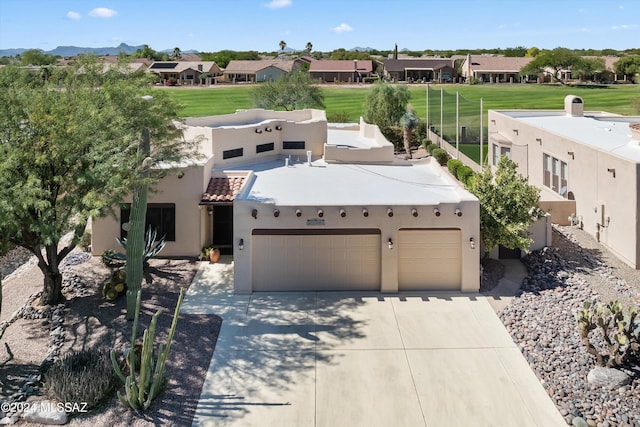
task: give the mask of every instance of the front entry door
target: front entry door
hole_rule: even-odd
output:
[[[212,240],[214,248],[219,248],[222,254],[233,254],[233,205],[224,205],[222,206],[213,206],[213,233]]]

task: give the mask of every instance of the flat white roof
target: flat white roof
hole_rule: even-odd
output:
[[[400,205],[436,205],[440,203],[458,203],[464,200],[476,200],[476,198],[461,187],[451,177],[447,176],[440,166],[427,159],[414,162],[399,161],[395,164],[374,165],[327,163],[320,159],[312,160],[312,166],[306,165],[306,158],[296,161],[295,157],[287,168],[284,158],[265,162],[239,166],[238,169],[253,170],[255,178],[238,198],[276,204],[282,206],[331,206],[336,205],[351,206]]]
[[[609,152],[640,164],[640,146],[638,140],[633,140],[629,126],[630,123],[640,122],[640,117],[618,116],[606,116],[601,113],[597,115],[587,115],[580,117],[570,116],[563,112],[557,113],[528,111],[498,111],[501,113],[528,124],[592,147]]]
[[[362,136],[358,131],[341,129],[331,129],[330,127],[327,131],[327,145],[340,146],[354,148],[366,148],[376,146],[375,139]]]

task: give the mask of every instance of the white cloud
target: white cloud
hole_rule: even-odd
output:
[[[498,26],[498,29],[502,29],[515,28],[520,27],[521,23],[520,22],[516,22],[514,23],[506,24],[502,24]]]
[[[268,3],[264,5],[268,8],[276,9],[291,6],[292,2],[292,0],[272,0]]]
[[[89,16],[99,18],[110,18],[116,15],[118,13],[114,10],[100,7],[101,8],[96,8],[92,10],[89,12]]]
[[[345,23],[341,23],[340,25],[331,29],[333,31],[337,33],[348,32],[353,31],[353,28],[347,24]]]
[[[624,6],[623,5],[619,5],[618,8],[619,9],[624,9]]]
[[[635,25],[621,24],[623,25],[612,26],[611,29],[614,30],[622,30],[635,29],[640,27],[640,25]]]
[[[81,15],[78,13],[74,11],[68,11],[66,15],[67,18],[70,19],[74,20],[81,19]]]

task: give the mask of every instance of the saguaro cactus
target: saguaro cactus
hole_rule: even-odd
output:
[[[143,267],[144,237],[147,206],[148,181],[150,165],[152,161],[150,157],[150,137],[149,130],[145,128],[142,132],[142,136],[138,148],[138,157],[143,159],[141,176],[138,177],[141,181],[133,192],[127,240],[126,257],[126,267],[127,291],[126,295],[127,303],[127,320],[133,320],[136,309],[136,297],[141,287],[143,275]]]

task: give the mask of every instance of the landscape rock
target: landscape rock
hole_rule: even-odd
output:
[[[584,418],[580,417],[574,417],[572,421],[572,426],[577,427],[589,427],[588,423],[587,422]]]
[[[63,425],[67,423],[68,419],[66,412],[62,409],[58,409],[56,402],[50,401],[43,401],[39,402],[34,402],[32,406],[25,410],[23,414],[23,419],[28,422],[49,425]]]
[[[618,389],[630,383],[632,378],[627,374],[617,369],[597,366],[588,372],[587,379],[588,383],[597,386],[604,387],[610,389]]]

